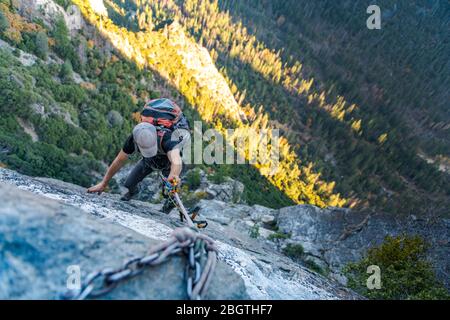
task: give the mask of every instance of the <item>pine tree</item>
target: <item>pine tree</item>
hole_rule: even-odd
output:
[[[69,83],[73,81],[73,70],[71,62],[68,60],[67,60],[62,64],[59,75],[61,79],[64,83]]]
[[[3,32],[10,27],[10,23],[9,23],[8,19],[7,19],[2,11],[0,11],[0,32]]]
[[[47,35],[43,32],[39,32],[36,36],[35,40],[36,46],[36,53],[38,57],[44,60],[46,60],[49,52],[48,39]]]
[[[69,32],[65,22],[63,18],[60,18],[56,23],[53,36],[54,36],[56,44],[56,52],[59,56],[63,58],[67,58],[70,54],[72,49],[70,43]]]

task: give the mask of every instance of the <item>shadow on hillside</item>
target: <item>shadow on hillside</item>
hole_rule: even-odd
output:
[[[249,164],[231,165],[227,164],[219,165],[209,165],[209,167],[214,168],[218,174],[232,177],[240,181],[245,184],[244,197],[249,204],[260,204],[268,207],[277,208],[295,204],[290,198],[277,188],[265,177],[261,175],[257,168]],[[176,87],[171,84],[153,67],[144,67],[152,72],[154,79],[156,90],[160,92],[162,97],[168,97],[173,99],[183,107],[183,111],[187,116],[192,125],[193,121],[202,121],[204,130],[212,128],[209,124],[203,121],[195,106],[191,105],[183,95],[179,91]],[[103,36],[101,32],[93,25],[89,24],[94,30],[99,38],[114,49],[118,55],[129,63],[137,67],[137,63],[123,54],[119,48],[115,47],[113,43]],[[194,165],[187,165],[187,168],[192,168]]]
[[[264,87],[277,87],[283,95],[291,96],[293,100],[294,99],[299,99],[295,95],[291,93],[285,88],[281,85],[276,84],[272,81],[265,78],[262,75],[259,71],[252,68],[251,64],[236,58],[233,58],[236,60],[231,62],[242,66],[247,69],[253,69],[250,76],[260,79],[260,80]],[[332,118],[329,114],[325,113],[321,113],[321,116],[325,116],[326,121],[333,122],[333,121],[337,123],[338,121]],[[347,127],[345,133],[351,136],[351,128]],[[238,83],[238,78],[235,77],[231,79],[237,83]],[[300,113],[301,108],[295,108],[296,112]],[[308,115],[303,113],[300,117],[300,119]],[[227,54],[223,52],[221,53],[224,57]],[[330,136],[334,139],[336,138],[333,135]],[[159,71],[152,69],[157,73]],[[257,100],[248,100],[252,102]],[[341,165],[345,165],[345,163],[341,163]],[[171,89],[179,91],[174,88]],[[339,130],[343,131],[342,128]],[[194,110],[192,106],[190,107]]]

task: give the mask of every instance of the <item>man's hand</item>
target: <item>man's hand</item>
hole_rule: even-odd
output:
[[[169,195],[174,193],[179,192],[180,182],[179,178],[172,177],[171,179],[169,175],[169,178],[165,179],[164,178],[163,194],[165,195]]]
[[[175,181],[179,182],[180,180],[179,176],[174,174],[169,174],[168,178],[166,179],[169,181]]]
[[[106,188],[109,182],[112,178],[120,169],[125,163],[128,158],[128,155],[122,150],[121,150],[116,157],[108,169],[102,181],[98,184],[89,188],[87,191],[89,193],[97,193],[100,195]]]
[[[99,195],[106,189],[107,185],[102,181],[96,185],[91,187],[86,191],[89,193],[98,193]]]

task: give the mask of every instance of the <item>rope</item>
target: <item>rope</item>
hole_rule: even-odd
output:
[[[179,208],[187,222],[188,226],[192,228],[195,228],[195,226],[184,205],[179,197],[178,193],[175,192],[173,196],[174,196],[175,200],[177,203]]]

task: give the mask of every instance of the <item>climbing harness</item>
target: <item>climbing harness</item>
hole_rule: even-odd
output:
[[[62,296],[63,299],[80,300],[91,298],[96,298],[106,294],[116,288],[119,283],[139,275],[150,267],[159,265],[167,261],[170,256],[183,252],[187,259],[185,274],[187,285],[186,292],[190,300],[200,300],[205,293],[207,289],[217,262],[217,249],[212,239],[206,235],[185,227],[174,229],[170,239],[152,248],[147,255],[141,257],[137,257],[127,260],[121,268],[115,269],[107,268],[90,274],[79,290],[72,290]],[[202,259],[206,254],[206,262],[202,265]]]
[[[197,220],[199,208],[197,207],[192,210],[187,210],[181,200],[178,193],[178,183],[175,181],[175,185],[169,181],[159,172],[160,177],[162,180],[164,185],[164,189],[168,192],[166,195],[168,199],[178,210],[180,214],[180,219],[183,223],[184,219],[190,228],[196,226],[201,229],[207,227],[208,223],[206,220]]]

